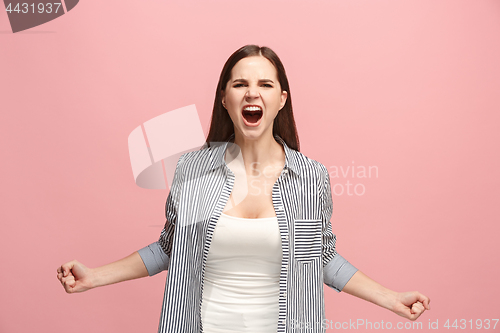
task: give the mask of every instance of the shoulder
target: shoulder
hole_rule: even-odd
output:
[[[201,149],[193,151],[187,152],[181,155],[178,161],[177,168],[182,173],[203,172],[207,171],[210,167],[220,156],[223,146],[216,146],[206,147],[206,145],[201,148]]]
[[[302,153],[298,151],[294,150],[290,150],[293,159],[298,171],[301,176],[315,176],[323,180],[326,177],[328,177],[328,172],[326,167],[322,163],[318,161],[308,157]]]

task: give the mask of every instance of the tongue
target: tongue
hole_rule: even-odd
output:
[[[257,123],[261,116],[261,113],[257,112],[251,112],[253,113],[248,112],[244,112],[243,116],[244,116],[247,121],[247,122],[252,123]]]

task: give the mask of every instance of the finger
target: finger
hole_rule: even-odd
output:
[[[67,276],[67,275],[69,271],[70,270],[66,268],[64,264],[62,267],[61,265],[62,273],[63,271],[63,276]]]
[[[74,283],[75,280],[73,276],[69,276],[67,277],[63,277],[61,280],[61,281],[63,284]]]
[[[419,318],[422,313],[423,312],[419,312],[412,314],[410,319],[413,320],[415,320]]]
[[[72,287],[68,286],[70,285],[64,284],[64,288],[67,293],[71,293],[73,292]]]
[[[61,275],[59,280],[62,282],[66,281],[67,278],[68,280],[68,278],[73,276],[72,274],[67,276]]]
[[[425,299],[423,303],[424,307],[428,310],[430,310],[430,306],[429,302],[430,304],[430,300],[428,297],[426,300]]]
[[[416,292],[418,293],[417,298],[420,303],[422,303],[424,307],[428,310],[430,310],[430,304],[429,306],[430,300],[430,299],[424,295],[420,293]]]
[[[76,283],[77,282],[73,279],[66,279],[64,283],[64,287],[67,292],[72,292],[74,287],[75,287]]]
[[[68,276],[71,275],[71,271],[74,265],[68,265],[63,267],[64,276]]]
[[[62,266],[60,266],[57,268],[57,272],[58,278],[60,275],[60,277],[64,276],[64,272],[63,271]]]
[[[410,312],[410,314],[408,318],[413,321],[417,319],[424,311],[425,310],[422,305],[422,307],[418,305],[414,305],[416,306],[413,306]]]
[[[405,317],[408,319],[413,321],[414,320],[417,318],[418,318],[419,314],[415,312],[413,308],[408,308],[404,316]]]
[[[415,314],[411,314],[409,319],[413,321],[414,321],[419,318],[422,313],[417,313]]]
[[[62,265],[61,268],[63,272],[63,276],[67,276],[69,274],[76,263],[76,260],[73,260],[69,262]]]
[[[69,277],[66,281],[66,284],[72,287],[74,287],[76,283],[75,279],[72,276],[70,279]]]
[[[422,303],[418,302],[417,302],[413,304],[412,308],[412,312],[415,313],[422,313],[425,309]]]

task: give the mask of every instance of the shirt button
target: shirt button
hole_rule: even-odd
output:
[[[288,173],[288,170],[286,168],[283,172],[284,174]]]
[[[283,292],[281,296],[284,298],[286,298],[286,292],[287,291]]]
[[[284,320],[286,319],[282,319],[281,321],[281,325],[282,323],[284,325],[286,321]]]
[[[284,235],[286,236],[284,237],[287,242],[289,238],[288,235]]]
[[[278,206],[277,205],[276,210],[280,211],[284,208],[282,206]]]

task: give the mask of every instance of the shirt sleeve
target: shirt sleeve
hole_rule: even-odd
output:
[[[158,241],[151,244],[137,251],[138,252],[145,265],[149,275],[152,276],[162,271],[167,270],[169,266],[173,240],[174,238],[175,225],[177,221],[177,214],[181,189],[181,185],[183,181],[183,176],[181,170],[181,166],[184,156],[183,154],[178,160],[169,194],[166,201],[165,211],[166,217],[166,222]]]
[[[323,190],[321,194],[322,202],[322,219],[323,223],[322,234],[323,246],[322,250],[323,270],[323,275],[324,283],[338,292],[340,292],[350,279],[354,275],[358,269],[356,268],[344,258],[336,252],[336,235],[332,233],[331,220],[330,222],[333,210],[333,202],[331,192],[331,187],[329,175],[325,166],[321,164],[323,175],[324,173],[322,188]]]
[[[152,276],[163,271],[168,269],[170,259],[168,255],[164,252],[160,245],[158,241],[138,250],[138,252],[145,265],[148,272],[149,276]]]

